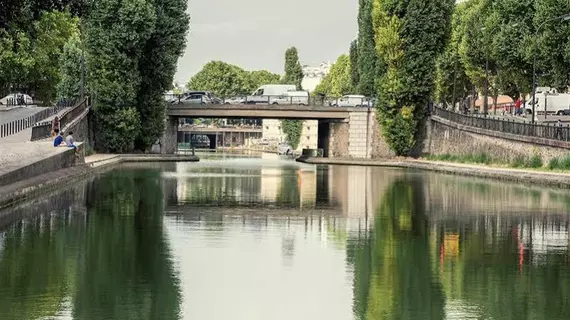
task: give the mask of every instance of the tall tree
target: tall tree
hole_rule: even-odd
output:
[[[357,40],[355,40],[351,42],[350,48],[349,55],[351,74],[351,90],[356,91],[360,80],[360,78],[358,66],[358,44]]]
[[[358,71],[359,77],[358,92],[369,97],[376,96],[376,89],[375,85],[377,62],[378,58],[376,50],[375,51],[374,30],[372,20],[372,16],[373,0],[359,0],[358,27]]]
[[[139,67],[146,43],[152,36],[156,21],[156,12],[152,2],[148,0],[99,0],[91,3],[89,14],[86,20],[87,33],[86,34],[87,68],[89,72],[89,80],[90,90],[96,99],[94,108],[96,133],[95,144],[98,150],[113,152],[125,152],[132,151],[135,147],[135,142],[140,133],[141,125],[141,117],[137,109],[138,96],[143,82]]]
[[[444,51],[437,61],[436,88],[436,100],[442,102],[453,104],[453,98],[457,101],[469,95],[473,90],[473,86],[470,79],[465,72],[465,65],[460,54],[460,46],[464,38],[465,30],[465,13],[467,3],[461,3],[455,7],[452,19],[452,33],[451,38]]]
[[[176,69],[178,58],[184,53],[186,35],[189,25],[189,17],[186,13],[187,0],[154,0],[154,9],[156,20],[154,31],[146,42],[139,63],[141,82],[138,97],[137,107],[140,115],[140,119],[143,127],[136,141],[136,148],[142,150],[148,150],[156,140],[163,134],[166,105],[162,95],[170,89]]]
[[[187,85],[189,90],[203,90],[212,92],[215,95],[223,98],[227,98],[232,96],[246,94],[250,93],[247,88],[248,77],[245,71],[238,66],[219,61],[210,61],[200,71],[191,78]]]
[[[303,78],[303,74],[302,67],[300,63],[297,49],[294,47],[290,47],[292,48],[287,49],[285,53],[285,66],[284,68],[285,72],[284,76],[282,80],[284,84],[293,84],[297,86],[297,90],[302,90],[302,85],[301,85]]]
[[[346,54],[342,54],[331,67],[330,72],[326,75],[315,89],[315,93],[321,94],[326,96],[335,97],[339,97],[350,93],[352,88],[351,81],[351,63],[350,59]]]
[[[395,153],[399,155],[407,155],[411,150],[415,143],[419,128],[427,114],[427,108],[434,92],[436,61],[437,57],[445,47],[449,36],[451,15],[454,4],[454,0],[374,0],[373,19],[377,53],[386,69],[379,80],[379,103],[377,104],[384,135],[388,143]]]
[[[80,94],[80,79],[82,75],[82,53],[81,40],[77,35],[68,40],[64,47],[64,50],[60,60],[60,81],[57,86],[57,95],[58,99],[63,99],[72,100],[78,98]]]

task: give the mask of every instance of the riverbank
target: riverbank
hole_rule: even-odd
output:
[[[54,190],[62,185],[73,183],[86,177],[93,174],[98,174],[115,166],[121,163],[136,162],[199,162],[199,157],[189,155],[135,154],[116,155],[100,154],[96,154],[91,156],[85,157],[85,163],[80,165],[42,174],[6,185],[0,187],[0,209],[5,208],[37,195]]]
[[[296,161],[311,164],[338,165],[367,166],[412,169],[417,169],[457,175],[478,177],[520,183],[539,184],[564,188],[570,188],[570,173],[554,172],[548,172],[536,170],[492,167],[481,165],[452,163],[448,162],[420,160],[403,158],[394,160],[390,159],[373,160],[361,159],[331,158],[300,158]]]

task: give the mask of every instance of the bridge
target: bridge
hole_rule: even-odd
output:
[[[169,105],[167,112],[168,118],[165,133],[161,141],[161,153],[176,153],[178,142],[183,142],[179,133],[186,130],[180,130],[179,123],[179,118],[211,118],[234,119],[280,119],[303,120],[318,120],[318,135],[317,148],[322,149],[325,157],[331,156],[340,157],[368,158],[372,157],[372,146],[380,136],[374,108],[370,107],[338,107],[311,105],[273,104],[225,104],[182,103]],[[209,132],[208,135],[215,136],[215,132]]]
[[[352,112],[357,109],[367,110],[367,108],[343,107],[306,106],[300,105],[273,105],[267,104],[263,105],[237,104],[232,105],[224,104],[175,104],[169,106],[167,114],[171,117],[190,118],[226,118],[230,119],[235,118],[246,119],[283,119],[306,120],[318,120],[341,121],[347,120]]]

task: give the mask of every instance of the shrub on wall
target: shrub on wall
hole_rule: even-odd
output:
[[[303,121],[295,120],[282,120],[282,129],[286,136],[287,141],[291,147],[295,150],[298,146],[300,142],[302,131]]]

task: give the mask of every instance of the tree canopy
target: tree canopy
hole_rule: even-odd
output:
[[[219,61],[211,61],[205,65],[201,70],[190,79],[187,86],[189,90],[199,90],[210,91],[215,95],[224,98],[235,96],[251,94],[256,89],[260,86],[266,84],[278,84],[280,80],[280,76],[265,70],[253,71],[247,71],[235,65]]]
[[[292,48],[287,49],[285,53],[285,65],[284,70],[285,72],[282,81],[285,84],[293,84],[297,86],[297,90],[302,90],[302,85],[301,85],[303,78],[303,73],[299,58],[297,49],[294,47],[290,47]]]
[[[341,55],[331,67],[330,71],[321,81],[319,85],[315,88],[314,92],[320,94],[330,97],[339,97],[351,93],[352,87],[352,71],[350,58],[346,55]]]

